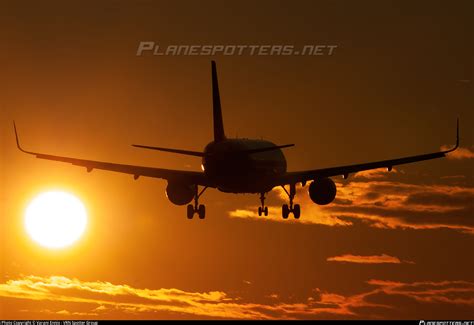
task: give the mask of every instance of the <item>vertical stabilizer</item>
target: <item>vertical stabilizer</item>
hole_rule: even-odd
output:
[[[216,65],[215,61],[212,61],[212,86],[213,108],[213,112],[214,134],[214,141],[221,141],[225,139],[225,136],[223,122],[221,107],[220,97],[219,93],[217,73]]]

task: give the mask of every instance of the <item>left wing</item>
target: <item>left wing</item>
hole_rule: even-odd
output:
[[[208,179],[203,172],[199,172],[175,170],[140,166],[121,164],[82,159],[60,156],[46,154],[24,150],[20,144],[17,132],[16,125],[14,125],[16,140],[18,149],[25,153],[33,155],[38,158],[63,162],[72,164],[73,165],[85,167],[88,172],[92,171],[94,169],[98,169],[111,171],[133,175],[135,179],[141,176],[165,179],[169,181],[183,182],[188,184],[205,186],[210,187],[215,187]]]
[[[457,122],[456,139],[456,143],[454,147],[448,150],[438,152],[400,158],[373,162],[336,167],[294,172],[289,172],[283,175],[276,180],[275,186],[279,185],[294,184],[301,182],[303,183],[307,181],[323,177],[329,177],[341,175],[345,178],[347,178],[349,174],[372,169],[385,168],[389,171],[391,170],[393,166],[438,158],[445,157],[447,153],[454,151],[459,147],[459,118]]]

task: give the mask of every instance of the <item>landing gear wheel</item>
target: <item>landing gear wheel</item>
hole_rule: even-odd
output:
[[[293,210],[294,217],[295,219],[299,219],[300,217],[300,213],[301,211],[300,206],[299,204],[295,204]]]
[[[268,216],[268,207],[265,206],[265,202],[266,196],[265,198],[266,192],[261,192],[260,195],[260,199],[261,205],[258,209],[258,215],[261,216],[262,216],[263,213],[266,216]]]
[[[301,205],[297,204],[293,205],[293,201],[296,194],[296,184],[292,183],[294,184],[290,184],[290,188],[289,193],[286,188],[282,185],[283,190],[285,191],[289,198],[289,206],[286,204],[282,206],[282,215],[284,219],[288,218],[289,213],[293,213],[295,219],[299,219],[301,211],[300,206]]]
[[[188,219],[192,219],[194,214],[194,209],[193,205],[189,204],[188,206],[187,204],[187,217]]]
[[[204,219],[205,217],[205,206],[201,204],[201,206],[200,204],[197,213],[198,211],[198,215],[200,219]]]
[[[200,219],[204,219],[205,217],[205,206],[201,204],[200,206],[198,202],[199,197],[200,197],[208,187],[204,187],[199,193],[198,189],[198,185],[194,185],[194,205],[190,204],[187,205],[187,218],[189,219],[193,219],[194,214],[197,213]]]
[[[282,205],[282,215],[283,219],[287,219],[289,215],[290,211],[289,212],[289,208],[287,204],[283,204],[285,205]]]

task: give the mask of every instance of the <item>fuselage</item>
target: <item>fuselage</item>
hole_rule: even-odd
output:
[[[255,149],[277,146],[271,142],[263,140],[247,139],[226,139],[221,141],[209,143],[204,149],[205,155],[202,162],[202,167],[205,173],[220,191],[235,193],[258,193],[270,191],[273,187],[269,181],[277,176],[286,172],[287,166],[285,157],[283,153],[280,149],[254,153],[242,153],[245,151]]]

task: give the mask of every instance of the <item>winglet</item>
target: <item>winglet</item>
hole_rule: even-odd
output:
[[[28,154],[32,154],[34,155],[35,153],[25,150],[21,147],[18,134],[16,126],[15,121],[13,121],[14,128],[16,141],[17,146],[19,150],[23,152]]]
[[[457,119],[457,132],[456,130],[457,134],[456,143],[455,149],[457,149],[459,146],[459,140],[460,142],[459,137],[459,116]]]
[[[14,130],[16,139],[16,143],[19,150],[25,152],[21,147],[19,140],[19,139],[18,135],[15,121],[13,121]]]
[[[459,146],[459,141],[460,143],[459,137],[460,139],[459,134],[459,116],[457,119],[456,136],[456,143],[454,147],[448,150],[442,152],[444,153],[448,153],[456,150]]]

